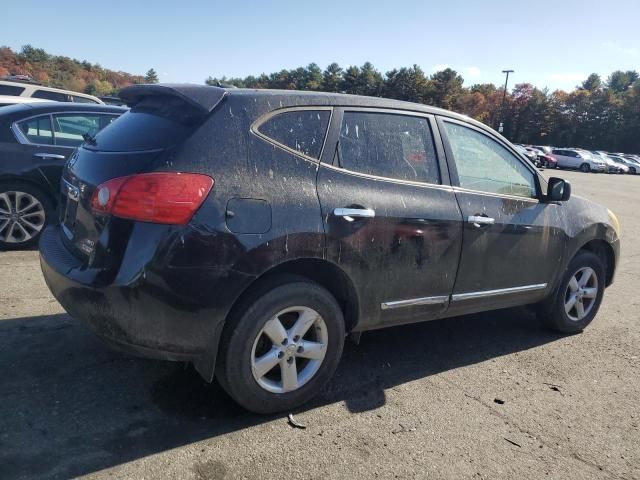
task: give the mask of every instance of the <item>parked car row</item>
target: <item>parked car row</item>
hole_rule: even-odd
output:
[[[519,151],[533,162],[538,167],[554,168],[575,169],[584,172],[599,172],[623,174],[635,174],[640,173],[640,155],[617,153],[611,153],[603,151],[591,151],[580,148],[560,148],[548,146],[538,146],[516,145]]]
[[[64,120],[54,110],[43,116],[22,114],[28,106],[12,107],[11,131],[18,137],[18,152],[27,147],[49,154],[52,146],[85,137],[64,166],[58,199],[60,217],[45,229],[40,240],[40,262],[47,285],[64,308],[115,348],[150,357],[192,363],[207,382],[215,378],[240,405],[259,413],[290,411],[320,393],[339,364],[346,333],[357,337],[366,330],[520,305],[533,305],[546,324],[560,333],[581,332],[596,316],[605,288],[612,283],[619,252],[619,226],[615,215],[606,208],[572,195],[570,183],[558,178],[546,178],[505,139],[478,121],[440,109],[386,99],[308,92],[262,91],[187,85],[137,85],[123,89],[121,96],[131,108],[113,122],[98,117],[87,132],[88,122]],[[32,202],[14,195],[10,222]]]

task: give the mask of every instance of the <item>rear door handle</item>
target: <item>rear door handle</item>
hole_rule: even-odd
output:
[[[346,219],[361,218],[375,218],[375,210],[371,209],[347,208],[335,208],[333,212],[335,216],[342,217]]]
[[[50,153],[35,153],[34,156],[39,158],[46,159],[56,159],[63,160],[67,158],[64,155],[51,153]]]
[[[473,215],[475,216],[469,216],[467,220],[468,222],[473,224],[477,226],[487,225],[491,225],[495,223],[495,219],[490,217],[478,215]]]

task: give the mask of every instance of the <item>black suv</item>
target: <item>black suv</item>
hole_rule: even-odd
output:
[[[427,106],[377,98],[289,91],[264,91],[182,85],[139,85],[124,89],[120,94],[133,108],[73,154],[63,173],[61,224],[47,228],[40,243],[42,269],[50,290],[71,315],[88,322],[105,341],[120,349],[167,360],[191,361],[206,380],[216,378],[234,399],[251,411],[268,412],[290,409],[310,399],[329,379],[340,361],[345,335],[388,326],[533,303],[549,326],[563,332],[580,332],[596,316],[605,287],[612,282],[619,252],[618,219],[605,208],[570,195],[570,184],[558,178],[546,179],[503,138],[485,126],[466,117]]]
[[[55,216],[61,175],[64,164],[76,147],[85,141],[83,135],[93,135],[113,121],[127,109],[101,105],[75,104],[56,102],[44,102],[0,107],[0,249],[10,249],[23,248],[35,245],[45,224]]]

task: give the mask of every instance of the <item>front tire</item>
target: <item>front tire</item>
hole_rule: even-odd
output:
[[[37,244],[40,235],[45,226],[54,217],[54,208],[47,195],[37,188],[27,183],[17,182],[0,184],[0,250],[13,250],[32,247]]]
[[[584,163],[580,165],[579,170],[585,173],[589,173],[591,170],[590,165],[586,163]]]
[[[265,414],[291,410],[307,402],[320,391],[332,376],[339,362],[343,349],[345,333],[343,314],[334,297],[320,285],[306,281],[294,281],[277,287],[265,293],[228,321],[233,323],[227,326],[221,342],[216,373],[218,380],[227,393],[238,403],[248,410],[256,413]]]
[[[605,268],[600,257],[589,251],[580,251],[570,262],[564,274],[558,290],[542,303],[538,313],[545,325],[556,331],[569,334],[582,332],[591,322],[598,312],[604,294],[605,282]]]

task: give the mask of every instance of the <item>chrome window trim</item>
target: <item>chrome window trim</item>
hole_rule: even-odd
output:
[[[506,295],[516,293],[521,293],[545,289],[548,285],[546,282],[541,284],[527,285],[523,286],[483,291],[471,292],[459,294],[454,294],[450,297],[453,302],[497,296]]]
[[[332,106],[305,106],[301,107],[286,107],[273,110],[261,116],[250,125],[250,132],[260,138],[273,145],[313,163],[318,166],[322,157],[331,125],[334,107]],[[278,142],[259,131],[258,128],[272,118],[280,114],[294,111],[329,111],[330,115],[324,137],[321,149],[318,158],[312,157]]]
[[[448,295],[440,296],[424,297],[404,300],[381,302],[381,310],[387,310],[406,307],[422,305],[438,305],[446,303],[449,299]]]
[[[64,145],[57,145],[55,142],[55,136],[53,118],[54,115],[64,115],[68,114],[72,115],[85,114],[90,114],[94,115],[119,117],[122,114],[102,112],[78,111],[61,111],[63,112],[41,113],[43,114],[34,115],[17,120],[12,123],[10,128],[19,144],[48,147],[54,147],[74,149],[78,146],[73,147]],[[18,124],[32,119],[45,116],[49,116],[51,124],[54,144],[42,144],[30,142],[28,139],[20,129]]]
[[[407,185],[438,189],[450,192],[454,191],[452,186],[444,184],[434,184],[423,182],[412,181],[397,179],[394,178],[377,176],[354,171],[332,165],[326,163],[322,163],[322,166],[339,172],[351,175],[375,180]]]
[[[487,192],[479,190],[470,189],[456,186],[452,188],[456,192],[473,194],[480,195],[503,198],[533,203],[535,204],[540,203],[540,200],[536,198],[513,195],[504,194]]]

